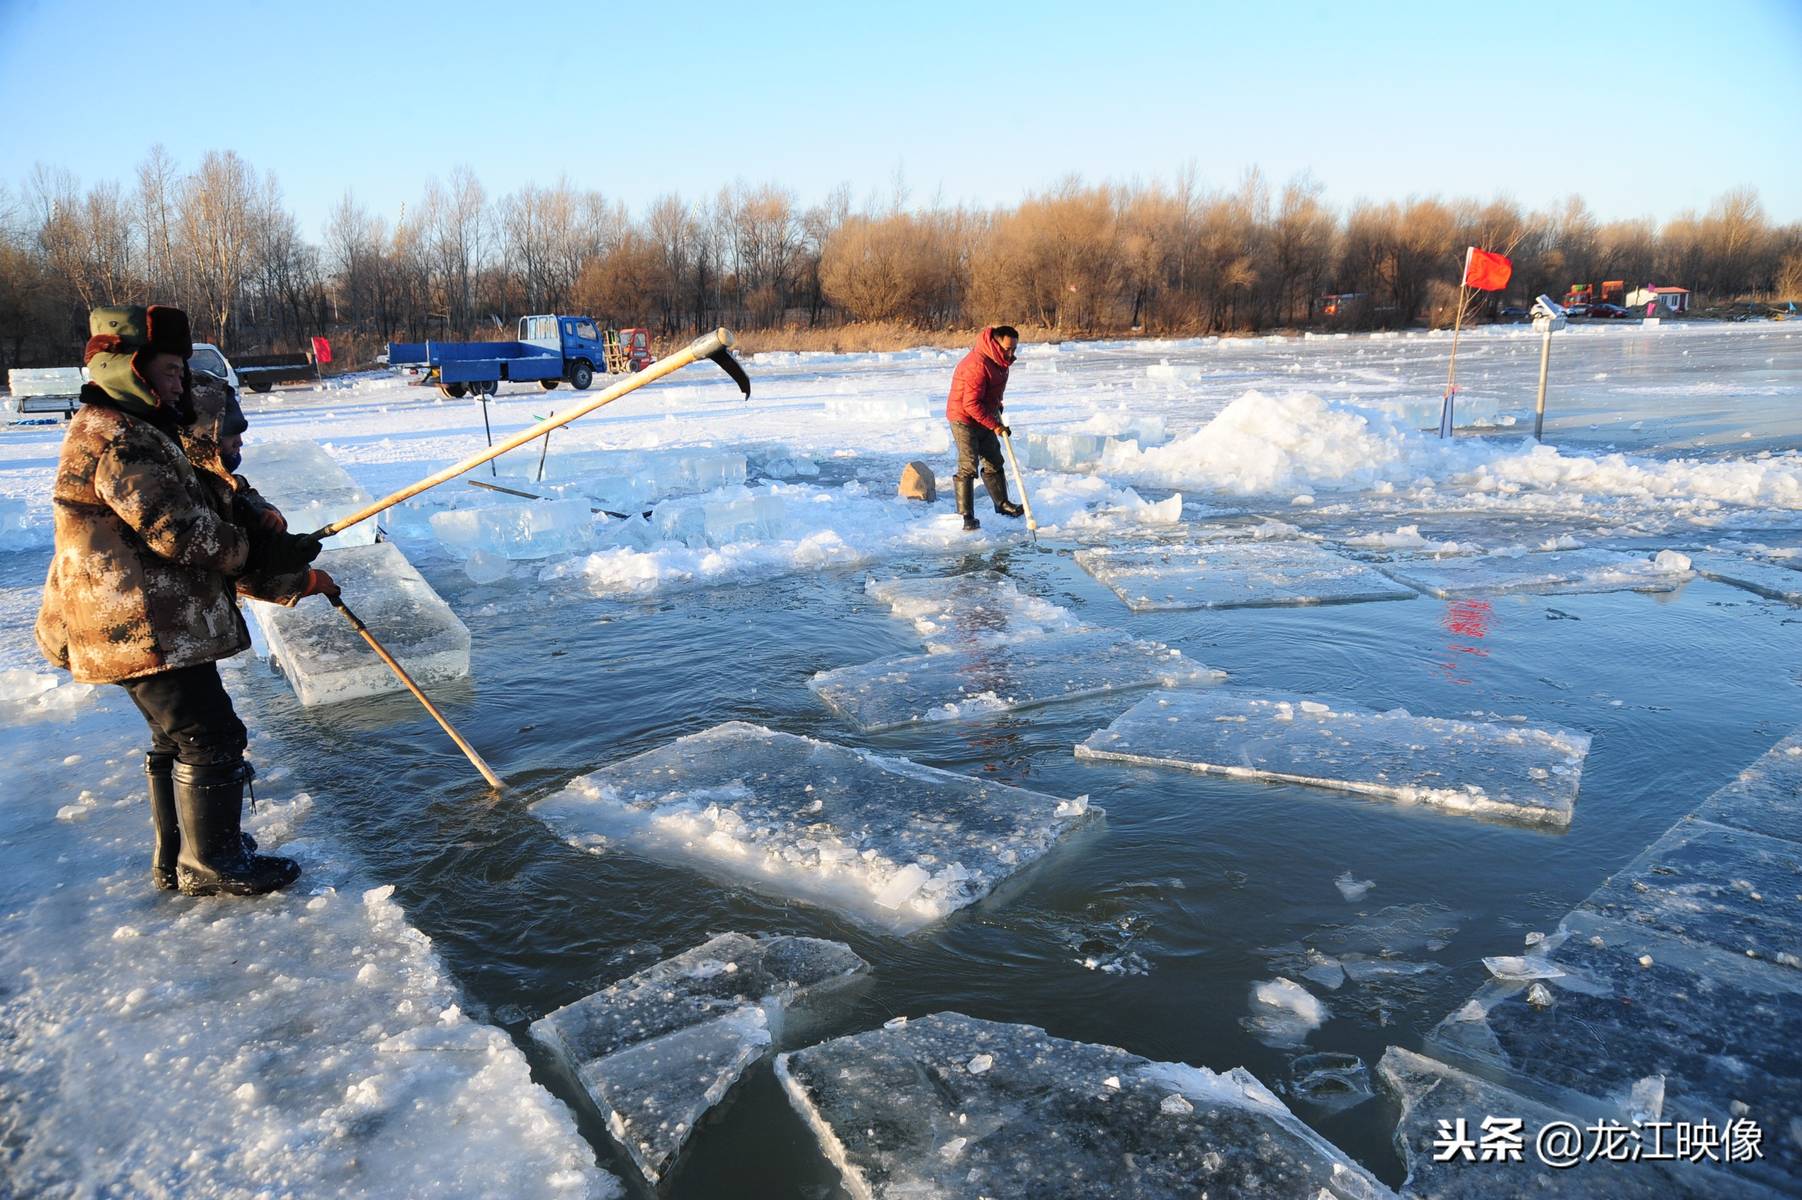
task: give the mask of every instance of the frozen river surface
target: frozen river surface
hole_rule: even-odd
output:
[[[385,522],[390,536],[472,636],[469,678],[437,686],[436,697],[510,793],[498,800],[403,695],[303,707],[282,677],[251,657],[227,671],[272,800],[258,819],[344,895],[301,896],[289,926],[235,929],[208,915],[253,907],[151,896],[142,877],[140,724],[121,696],[53,684],[30,642],[60,429],[22,427],[0,435],[0,914],[18,973],[0,993],[0,1020],[34,1075],[0,1074],[0,1128],[44,1130],[15,1170],[52,1191],[77,1192],[91,1168],[42,1141],[98,1126],[120,1160],[119,1180],[202,1193],[271,1187],[287,1171],[385,1187],[409,1159],[434,1162],[449,1193],[481,1194],[480,1158],[550,1181],[547,1194],[604,1194],[631,1166],[526,1027],[592,992],[728,931],[844,941],[869,965],[869,979],[819,1036],[836,1037],[946,1010],[1221,1072],[1244,1066],[1311,1127],[1392,1186],[1396,1107],[1357,1067],[1424,1036],[1488,976],[1482,960],[1518,954],[1686,812],[1802,723],[1802,609],[1695,573],[1659,551],[1791,571],[1802,551],[1802,333],[1784,324],[1584,329],[1558,336],[1546,446],[1522,438],[1531,428],[1538,339],[1501,328],[1469,337],[1459,353],[1468,422],[1453,444],[1420,431],[1436,423],[1449,340],[1438,336],[1026,347],[1009,388],[1008,413],[1019,435],[1094,434],[1095,460],[1032,472],[1040,536],[989,516],[975,537],[962,535],[947,500],[951,461],[939,405],[955,355],[758,356],[751,402],[694,367],[554,436],[542,483],[535,453],[502,462],[497,482],[594,504],[566,506],[550,530],[509,521],[508,497],[453,483]],[[707,869],[706,856],[641,852],[630,840],[577,844],[535,814],[533,806],[599,769],[733,721],[910,761],[1105,814],[1072,822],[1063,844],[971,902],[905,934],[817,900],[820,894]],[[815,675],[925,653],[1013,662],[1035,638],[1113,631],[1178,652],[1218,685],[1420,716],[1536,726],[1590,739],[1568,829],[1487,819],[1294,782],[1077,758],[1072,750],[1148,695],[1066,685],[1063,701],[1014,707],[1004,680],[934,719],[937,673],[892,685],[925,717],[867,733],[822,701]],[[1403,580],[1425,566],[1490,557],[1492,583],[1446,598],[1136,611],[1076,562],[1077,551],[1305,541]],[[365,492],[378,496],[482,444],[482,413],[373,376],[253,399],[246,469],[255,482],[257,443],[309,438],[323,446]],[[229,1084],[194,1101],[212,1115],[166,1171],[131,1107],[106,1096],[106,1061],[71,1040],[117,1038],[124,1049],[156,1051],[143,1011],[249,992],[257,1005],[307,1007],[307,998],[360,995],[334,1022],[222,1016],[219,1037],[287,1049],[222,1056]],[[834,1170],[765,1060],[694,1138],[668,1180],[669,1194],[699,1198],[842,1195]],[[139,934],[206,923],[214,954],[258,937],[273,976],[251,987],[216,969],[178,995],[158,991],[182,961],[146,955]],[[1520,586],[1519,555],[1583,551],[1635,560],[1626,582],[1592,574]],[[569,392],[505,392],[491,409],[497,434],[569,402]],[[273,1167],[205,1146],[258,1112]],[[894,498],[902,464],[922,458],[940,473],[935,507]],[[367,1112],[396,1130],[388,1156],[330,1150],[366,1135]],[[330,946],[380,961],[371,979],[332,976]],[[61,1023],[44,1017],[85,976],[93,1010]],[[1351,1082],[1323,1093],[1307,1073],[1328,1053]],[[581,509],[647,506],[651,520],[582,519]],[[454,1136],[396,1114],[458,1113]],[[400,1048],[468,1066],[393,1066]],[[406,1006],[359,1059],[355,1039]],[[434,956],[382,947],[428,937]],[[281,1099],[282,1072],[314,1090]]]

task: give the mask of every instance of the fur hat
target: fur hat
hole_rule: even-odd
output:
[[[154,411],[163,406],[141,370],[141,357],[168,352],[189,360],[193,351],[189,321],[184,311],[167,305],[139,306],[110,306],[93,309],[90,315],[90,336],[83,355],[91,380],[117,400],[133,400]],[[186,415],[177,412],[176,419],[185,421]]]

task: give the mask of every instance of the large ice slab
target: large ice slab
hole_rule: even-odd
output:
[[[1151,1061],[1118,1048],[1059,1039],[1031,1025],[997,1023],[943,1011],[777,1056],[777,1076],[852,1195],[862,1200],[1007,1197],[1071,1200],[1120,1195],[1150,1200],[1220,1196],[1264,1196],[1364,1200],[1391,1195],[1379,1182],[1304,1124],[1243,1067],[1220,1073],[1184,1064]]]
[[[1696,818],[1802,843],[1802,730],[1789,735],[1741,772],[1736,778],[1712,794],[1693,814]]]
[[[983,898],[1007,878],[1031,865],[1094,812],[1084,799],[1066,800],[921,766],[908,761],[732,721],[582,776],[533,806],[536,813],[577,846],[600,850],[615,842],[652,857],[691,865],[776,896],[816,903],[880,929],[909,932]]]
[[[1729,584],[1763,596],[1802,606],[1802,560],[1777,561],[1718,552],[1705,552],[1690,555],[1694,571],[1706,578]]]
[[[1414,716],[1401,709],[1380,712],[1348,702],[1236,689],[1159,694],[1143,700],[1075,748],[1078,758],[1119,761],[1327,787],[1450,811],[1560,827],[1569,825],[1590,740],[1589,735],[1531,725]]]
[[[894,729],[922,722],[979,719],[1002,713],[1115,692],[1157,687],[1208,686],[1224,678],[1223,673],[1197,663],[1164,644],[1113,631],[1063,633],[967,650],[895,658],[818,673],[809,684],[831,709],[865,731]]]
[[[1380,568],[1392,578],[1435,598],[1451,598],[1476,594],[1526,593],[1553,594],[1619,591],[1670,591],[1692,576],[1688,570],[1674,570],[1657,564],[1651,559],[1618,551],[1580,550],[1444,557],[1396,558]]]
[[[1625,1200],[1732,1200],[1772,1195],[1767,1190],[1691,1162],[1614,1161],[1602,1156],[1557,1169],[1547,1165],[1533,1149],[1538,1131],[1555,1122],[1571,1122],[1581,1129],[1592,1122],[1583,1115],[1562,1111],[1472,1074],[1399,1047],[1389,1047],[1378,1065],[1378,1076],[1402,1108],[1396,1138],[1409,1172],[1401,1193],[1412,1200],[1493,1200],[1497,1197],[1530,1197]],[[1455,1133],[1460,1121],[1467,1135],[1482,1144],[1487,1121],[1521,1118],[1526,1144],[1519,1160],[1443,1154],[1446,1121]]]
[[[1627,1120],[1653,1100],[1653,1119],[1694,1123],[1706,1120],[1719,1129],[1744,1116],[1764,1131],[1761,1161],[1734,1166],[1735,1172],[1767,1182],[1802,1179],[1802,1145],[1790,1133],[1802,1106],[1802,1078],[1794,1048],[1802,1042],[1802,973],[1577,910],[1536,950],[1564,974],[1529,984],[1499,980],[1485,986],[1430,1033],[1426,1049],[1439,1059],[1486,1074],[1557,1107]]]
[[[319,529],[368,505],[372,499],[331,455],[315,442],[300,439],[246,443],[241,469],[253,488],[281,510],[292,532],[300,533]],[[376,541],[377,521],[371,518],[333,536],[324,543],[328,549],[371,544]]]
[[[1582,909],[1752,958],[1768,959],[1802,969],[1802,849],[1793,842],[1691,819],[1678,824],[1585,901]]]
[[[343,590],[345,601],[371,632],[421,686],[469,675],[471,636],[462,622],[391,542],[323,551],[314,565],[330,573]],[[252,600],[248,605],[267,643],[271,658],[290,682],[303,706],[330,703],[405,690],[391,670],[377,657],[341,613],[321,598],[310,598],[291,608]]]
[[[495,504],[437,512],[429,518],[433,533],[446,547],[466,557],[481,551],[517,561],[569,555],[588,549],[593,543],[596,517],[589,502],[578,498]]]
[[[532,1036],[560,1059],[595,1103],[612,1134],[651,1184],[661,1182],[702,1117],[729,1094],[750,1065],[787,1032],[792,1011],[848,984],[868,971],[868,964],[841,942],[790,936],[759,938],[728,932],[551,1013],[531,1025]]]
[[[991,570],[953,576],[875,579],[866,582],[866,594],[888,605],[897,617],[910,621],[920,633],[929,653],[1006,643],[1083,628],[1074,613],[1060,605],[1021,592],[1011,580]]]
[[[1285,541],[1090,549],[1077,552],[1076,563],[1119,596],[1134,611],[1291,605],[1413,599],[1414,593],[1370,567],[1306,542]]]

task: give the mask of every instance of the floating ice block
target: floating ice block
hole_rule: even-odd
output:
[[[1706,578],[1729,584],[1763,596],[1802,606],[1802,568],[1802,560],[1786,560],[1795,566],[1782,562],[1722,553],[1707,552],[1690,555],[1694,571]]]
[[[595,516],[587,500],[565,499],[495,504],[477,508],[454,509],[433,514],[429,519],[433,533],[445,547],[466,557],[480,550],[516,561],[568,555],[588,549],[593,543]]]
[[[900,422],[926,420],[943,415],[946,403],[940,398],[917,396],[880,396],[876,397],[828,397],[824,403],[826,415],[833,419],[891,422]]]
[[[686,863],[777,896],[816,903],[880,929],[909,932],[981,899],[1007,878],[1036,861],[1093,812],[1084,799],[1067,800],[940,771],[901,760],[734,721],[590,773],[533,806],[536,813],[575,845],[599,848],[615,840],[650,857]]]
[[[314,565],[330,573],[342,588],[347,603],[383,645],[421,686],[469,675],[471,635],[455,614],[391,542],[324,551]],[[310,706],[405,690],[393,673],[371,650],[341,613],[321,598],[308,598],[292,608],[255,601],[248,602],[274,661],[292,685],[301,703]]]
[[[1380,567],[1392,579],[1439,599],[1469,595],[1519,592],[1552,594],[1621,591],[1670,591],[1692,576],[1689,571],[1674,571],[1659,567],[1649,558],[1602,550],[1574,550],[1503,555],[1479,555],[1438,558],[1397,558]]]
[[[1112,630],[1049,635],[1017,642],[942,653],[892,658],[817,674],[809,684],[833,710],[865,731],[893,729],[921,722],[977,719],[1001,713],[1109,693],[1156,687],[1208,686],[1224,678],[1223,673],[1194,662],[1168,646]]]
[[[1663,1096],[1654,1117],[1673,1122],[1711,1121],[1717,1128],[1742,1115],[1764,1130],[1761,1161],[1736,1165],[1735,1173],[1792,1188],[1802,1173],[1802,1145],[1786,1133],[1802,1106],[1802,1078],[1794,1048],[1802,1042],[1802,973],[1578,910],[1536,949],[1566,974],[1530,985],[1495,980],[1440,1023],[1427,1038],[1427,1049],[1435,1058],[1498,1079],[1562,1108],[1628,1121],[1646,1102],[1633,1096],[1650,1079]]]
[[[1307,543],[1250,541],[1186,546],[1159,546],[1080,550],[1075,557],[1079,565],[1114,592],[1134,611],[1291,605],[1411,599],[1414,593],[1368,566]]]
[[[1790,734],[1702,803],[1693,814],[1696,818],[1802,843],[1802,764],[1802,730]]]
[[[1688,1162],[1612,1161],[1602,1156],[1557,1169],[1547,1165],[1535,1151],[1532,1137],[1553,1122],[1570,1122],[1582,1129],[1594,1119],[1556,1109],[1520,1093],[1412,1051],[1391,1046],[1377,1065],[1378,1077],[1402,1108],[1396,1139],[1408,1167],[1403,1196],[1447,1200],[1491,1200],[1495,1197],[1544,1197],[1548,1200],[1668,1200],[1725,1200],[1767,1194],[1702,1165]],[[1520,1159],[1445,1156],[1443,1122],[1455,1131],[1458,1121],[1480,1143],[1486,1120],[1519,1117],[1528,1140]]]
[[[1681,822],[1585,901],[1581,908],[1703,945],[1802,969],[1802,847],[1781,838],[1691,820]],[[1802,792],[1791,798],[1802,807]]]
[[[777,1056],[776,1075],[853,1197],[885,1200],[927,1196],[949,1200],[1029,1196],[1039,1200],[1087,1200],[1108,1195],[1154,1200],[1218,1196],[1370,1198],[1391,1196],[1387,1189],[1292,1114],[1270,1091],[1241,1067],[1222,1073],[1184,1064],[1151,1061],[1118,1048],[1059,1039],[1034,1026],[991,1022],[944,1011]]]
[[[559,1058],[594,1101],[610,1131],[652,1185],[661,1181],[701,1118],[721,1101],[772,1043],[797,1032],[789,1027],[794,1010],[866,974],[869,965],[842,943],[803,937],[756,938],[729,932],[555,1011],[532,1024],[531,1035]]]
[[[1012,581],[994,572],[978,572],[949,577],[870,579],[866,584],[866,594],[890,606],[896,616],[911,622],[921,635],[929,652],[985,646],[1038,637],[1046,633],[1074,631],[1082,627],[1075,614],[1060,605],[1022,593]]]
[[[1561,827],[1569,825],[1590,740],[1589,735],[1536,726],[1413,716],[1402,710],[1379,712],[1347,702],[1233,689],[1163,694],[1148,697],[1076,748],[1076,757],[1181,768],[1208,773],[1308,784],[1458,812]]]
[[[281,510],[292,532],[300,533],[319,529],[368,505],[372,499],[334,458],[315,442],[298,440],[246,443],[241,470],[253,488]],[[324,544],[329,549],[375,543],[378,519],[370,518],[330,538]]]

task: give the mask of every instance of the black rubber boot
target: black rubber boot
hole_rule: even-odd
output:
[[[177,887],[177,860],[180,848],[180,835],[176,811],[171,771],[175,757],[173,753],[153,752],[146,753],[145,764],[154,840],[151,875],[155,888],[174,891]]]
[[[189,896],[265,894],[287,886],[300,877],[299,865],[289,858],[252,854],[245,849],[241,825],[243,796],[248,773],[244,762],[197,765],[177,762],[173,769],[173,792],[182,835],[176,873],[179,890]]]
[[[152,869],[153,884],[160,890],[174,890],[178,888],[177,867],[181,838],[175,805],[172,774],[175,757],[174,753],[153,751],[146,754],[145,763],[154,839]],[[257,850],[257,843],[250,833],[241,833],[243,849],[248,854]]]
[[[980,523],[974,514],[974,479],[953,479],[955,499],[957,510],[963,518],[963,531],[973,531],[980,528]]]
[[[1020,517],[1024,510],[1020,505],[1012,503],[1008,497],[1005,475],[998,471],[984,471],[983,480],[998,515],[1010,517]]]

